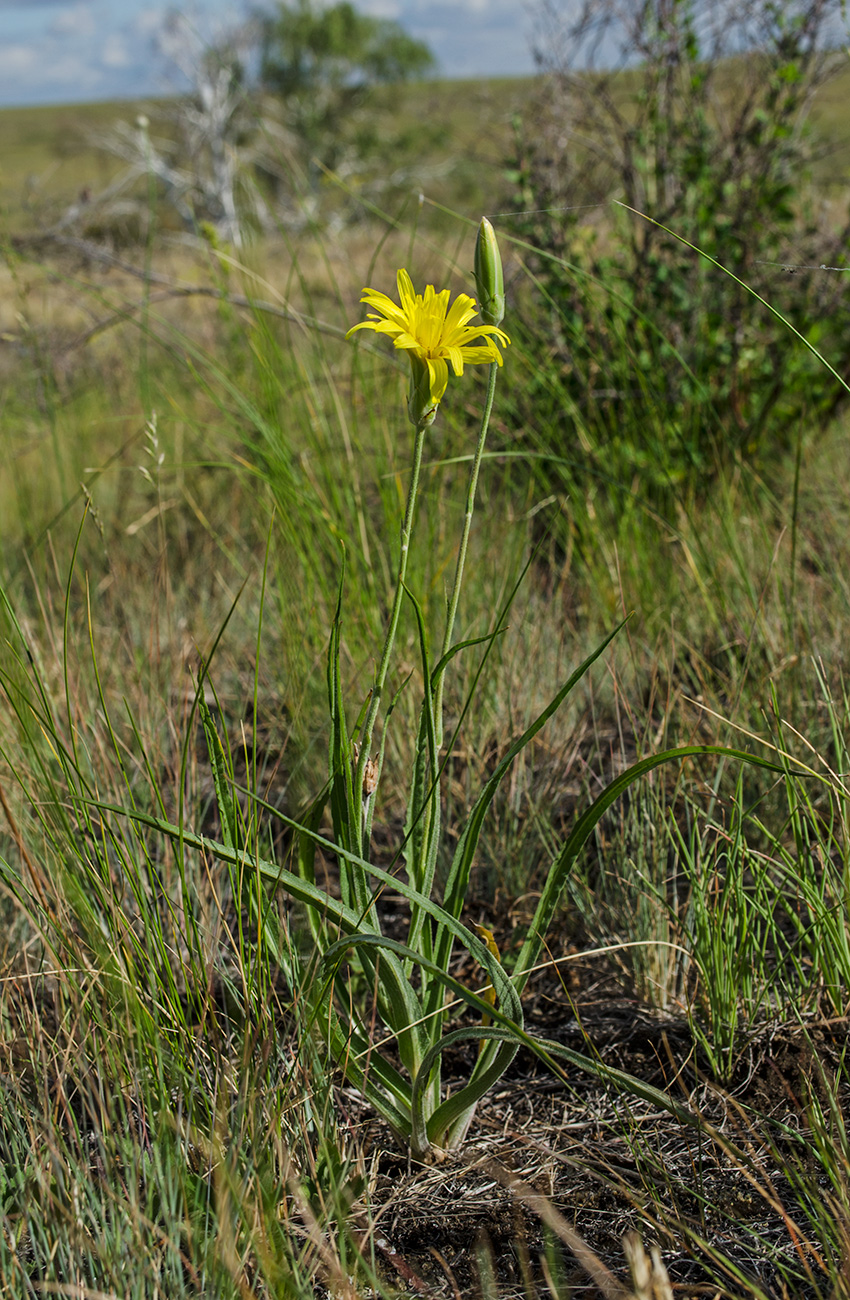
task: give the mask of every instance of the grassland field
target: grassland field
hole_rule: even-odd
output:
[[[513,116],[533,111],[534,80],[419,84],[375,101],[373,118],[410,143],[392,186],[376,191],[372,174],[322,182],[325,213],[337,191],[346,222],[307,221],[231,247],[181,230],[152,204],[137,242],[68,231],[41,241],[85,191],[102,192],[122,166],[96,140],[142,110],[167,134],[166,101],[0,111],[0,643],[0,978],[0,1295],[95,1298],[460,1297],[850,1297],[850,1080],[846,1058],[850,979],[850,885],[847,645],[850,638],[850,448],[846,408],[825,426],[803,426],[768,464],[737,457],[705,491],[684,489],[662,508],[632,480],[633,510],[618,519],[597,483],[577,505],[555,464],[570,416],[548,425],[514,400],[510,370],[558,392],[555,350],[518,327],[535,300],[535,257],[511,236]],[[328,776],[328,643],[340,607],[339,662],[351,729],[362,719],[390,610],[413,438],[406,414],[407,374],[376,335],[346,342],[364,284],[391,290],[402,265],[417,283],[470,292],[475,228],[487,210],[503,239],[510,335],[482,467],[455,639],[493,643],[457,655],[446,693],[447,747],[436,880],[445,882],[464,817],[517,738],[621,619],[629,620],[549,722],[515,758],[483,822],[462,920],[494,931],[506,971],[518,957],[552,860],[582,812],[629,764],[672,746],[734,746],[775,765],[769,771],[707,753],[651,772],[603,816],[574,866],[546,943],[549,963],[525,995],[533,1031],[601,1068],[558,1075],[525,1050],[478,1108],[466,1145],[419,1162],[338,1069],[316,1026],[308,912],[208,850],[230,838],[258,861],[293,864],[300,844],[287,819],[304,819]],[[407,577],[430,645],[440,644],[486,380],[474,367],[449,389],[426,442]],[[412,604],[404,605],[386,699],[393,698],[373,831],[376,865],[396,870],[419,731],[422,648]],[[824,86],[810,116],[817,155],[808,196],[819,211],[847,209],[849,68]],[[343,892],[344,860],[324,844],[313,869],[331,899]],[[449,1096],[477,1064],[473,1039],[445,1052]],[[401,896],[386,890],[379,908],[391,940],[403,937]],[[458,951],[452,978],[479,991],[486,982],[469,951]],[[372,993],[365,964],[345,987],[366,1005]],[[333,840],[330,804],[313,829]],[[181,827],[173,840],[156,833],[156,820]]]

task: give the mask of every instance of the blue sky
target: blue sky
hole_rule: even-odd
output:
[[[162,60],[155,55],[155,39],[172,5],[151,0],[0,0],[0,106],[57,103],[162,94],[175,89]],[[450,77],[523,74],[533,69],[529,46],[529,22],[523,0],[353,0],[365,12],[399,21],[409,31],[427,42],[437,57],[441,73]],[[200,24],[213,29],[245,13],[228,0],[205,0],[190,6]]]

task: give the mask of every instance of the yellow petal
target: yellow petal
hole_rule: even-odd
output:
[[[476,306],[474,300],[467,295],[461,294],[456,299],[448,313],[445,324],[444,335],[449,332],[464,327],[476,312]],[[477,333],[482,332],[477,329]]]
[[[464,350],[459,347],[450,347],[445,349],[445,353],[452,366],[456,376],[462,375],[464,366]]]
[[[397,284],[402,311],[408,314],[415,303],[416,295],[408,272],[402,268],[397,272]]]
[[[445,392],[448,381],[448,369],[445,362],[442,358],[433,359],[425,358],[431,380],[431,394],[435,403],[439,403]]]

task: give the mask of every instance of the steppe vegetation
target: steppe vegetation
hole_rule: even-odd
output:
[[[638,5],[624,68],[570,67],[541,4],[542,75],[523,82],[373,84],[309,130],[285,109],[296,91],[221,79],[220,50],[200,58],[198,75],[232,108],[214,150],[192,101],[2,112],[0,363],[0,858],[3,966],[0,987],[0,1295],[98,1297],[539,1297],[850,1297],[850,1080],[846,1055],[850,985],[849,392],[847,59],[831,38],[841,6],[753,2],[728,9],[760,25],[756,53],[710,43],[683,0]],[[506,288],[504,364],[451,377],[435,419],[408,420],[408,360],[358,323],[364,285],[392,296],[402,266],[415,286],[477,295],[472,256],[483,211],[497,228]],[[412,542],[400,569],[399,530],[415,490]],[[459,566],[471,473],[478,478],[464,567]],[[234,159],[223,195],[214,159]]]

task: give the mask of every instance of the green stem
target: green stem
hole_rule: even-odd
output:
[[[365,766],[368,759],[382,694],[385,684],[402,605],[404,586],[425,435],[427,424],[420,422],[416,427],[416,432],[411,476],[401,533],[401,546],[396,587],[388,628],[368,710],[360,737],[360,749],[355,778],[355,791],[362,791]],[[363,857],[368,846],[361,844],[363,829],[361,824],[357,828],[358,851]]]
[[[470,533],[479,473],[493,405],[498,365],[492,362],[489,368],[488,386],[480,431],[470,475],[463,529],[453,585],[450,597],[446,627],[441,652],[441,659],[449,652],[459,600]],[[435,704],[436,742],[438,753],[443,744],[443,689],[445,674],[444,668],[437,682]]]

